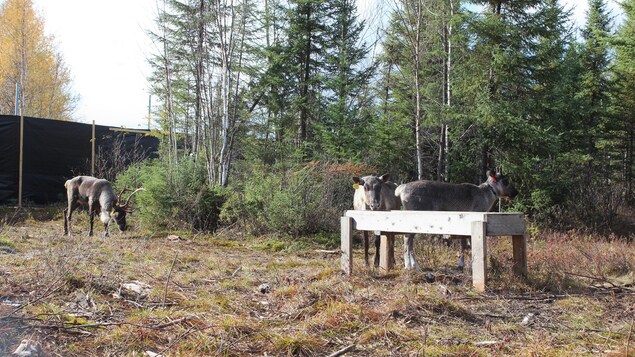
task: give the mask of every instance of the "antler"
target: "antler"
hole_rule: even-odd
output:
[[[128,212],[131,212],[134,211],[128,208],[130,200],[134,194],[135,196],[135,194],[140,191],[144,191],[145,189],[141,187],[142,188],[139,188],[134,191],[129,195],[124,204],[120,204],[120,206]],[[127,189],[123,189],[125,190],[120,193],[122,193]]]
[[[126,188],[125,186],[117,196],[117,202],[121,203],[121,197],[124,192],[128,191],[130,190]]]

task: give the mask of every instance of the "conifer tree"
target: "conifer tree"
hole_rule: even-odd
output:
[[[621,181],[625,182],[627,202],[632,205],[635,201],[634,185],[635,165],[635,0],[626,0],[621,3],[625,18],[613,41],[616,51],[615,66],[614,68],[617,88],[614,99],[616,116],[619,130],[618,134],[619,146],[622,151],[623,162],[621,176]]]
[[[329,30],[326,37],[327,45],[324,68],[324,94],[325,108],[317,124],[319,131],[319,145],[325,149],[323,155],[330,160],[338,161],[355,160],[361,158],[363,151],[366,129],[369,123],[362,116],[362,105],[363,91],[370,76],[372,68],[363,68],[363,61],[368,52],[368,47],[364,44],[360,44],[360,39],[364,26],[364,22],[357,22],[356,6],[354,0],[338,0],[330,2],[330,8]]]
[[[577,94],[582,114],[579,141],[580,148],[589,158],[587,168],[592,173],[599,172],[604,177],[607,173],[604,164],[606,158],[600,147],[602,141],[608,139],[606,135],[610,130],[611,123],[609,119],[609,96],[612,84],[609,73],[610,67],[609,41],[611,21],[604,0],[589,0],[589,8],[587,14],[587,22],[582,32],[583,42],[581,57],[581,65],[582,69],[580,90]]]

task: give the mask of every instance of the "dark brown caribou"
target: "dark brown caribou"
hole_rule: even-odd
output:
[[[120,230],[123,231],[127,230],[126,214],[134,211],[130,205],[130,200],[134,194],[143,189],[142,187],[133,192],[124,203],[121,203],[121,196],[125,189],[118,195],[114,191],[110,182],[104,179],[100,179],[90,176],[78,176],[64,182],[67,193],[68,206],[64,211],[64,235],[72,236],[71,223],[72,215],[75,210],[81,206],[88,209],[90,220],[90,228],[88,232],[89,237],[93,235],[93,225],[95,215],[100,215],[100,219],[104,224],[104,236],[109,236],[108,232],[111,219],[114,219]]]

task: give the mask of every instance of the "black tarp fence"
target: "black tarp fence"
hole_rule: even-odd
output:
[[[64,181],[77,175],[90,175],[92,155],[92,137],[93,125],[81,123],[29,117],[24,117],[23,132],[22,204],[34,203],[41,204],[65,200]],[[95,124],[95,154],[107,160],[115,156],[129,160],[133,157],[137,159],[156,157],[159,144],[158,138],[146,134],[150,131],[140,130],[129,130]],[[0,115],[0,204],[14,204],[18,202],[20,144],[20,116]]]

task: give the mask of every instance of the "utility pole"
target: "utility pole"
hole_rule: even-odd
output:
[[[148,130],[152,129],[151,128],[151,94],[149,95],[148,106]]]
[[[19,104],[19,85],[16,81],[15,90],[15,108],[14,115],[17,116],[18,116],[19,112],[19,108],[18,110]]]

